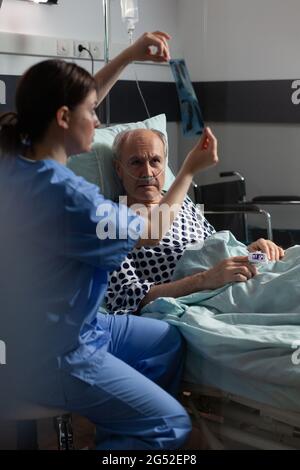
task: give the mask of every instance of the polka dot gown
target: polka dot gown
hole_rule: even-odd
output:
[[[133,250],[125,259],[118,270],[114,271],[110,274],[108,288],[105,299],[108,310],[117,314],[133,313],[138,310],[140,303],[150,290],[153,285],[158,284],[167,283],[171,281],[177,263],[186,249],[190,244],[202,242],[215,231],[205,218],[198,207],[187,197],[184,202],[182,207],[169,231],[158,246],[150,247],[143,247]]]

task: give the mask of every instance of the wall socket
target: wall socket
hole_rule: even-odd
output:
[[[80,53],[78,48],[80,44],[81,45],[86,48],[89,49],[89,44],[87,41],[83,41],[75,40],[74,43],[74,57],[79,58],[88,58],[90,57],[87,51],[84,50],[81,52]]]
[[[63,57],[72,57],[73,55],[73,41],[68,39],[58,39],[57,42],[57,55]]]
[[[94,60],[100,60],[104,58],[104,55],[103,46],[101,42],[90,42],[89,45],[90,50],[92,55],[93,55]]]
[[[80,44],[81,45],[86,48],[90,50],[93,56],[94,60],[103,60],[104,56],[103,45],[101,42],[97,42],[91,41],[91,42],[84,40],[61,39],[57,39],[56,44],[57,46],[56,55],[61,57],[70,58],[90,59],[90,56],[87,51],[84,50],[80,53],[78,48]]]

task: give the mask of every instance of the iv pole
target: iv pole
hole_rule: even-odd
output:
[[[103,0],[103,7],[104,29],[104,60],[106,64],[109,62],[110,57],[109,57],[110,35],[110,0]],[[110,97],[109,93],[108,93],[105,100],[105,116],[106,126],[108,127],[110,124]]]

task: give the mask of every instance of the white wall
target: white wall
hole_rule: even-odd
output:
[[[181,39],[184,51],[184,56],[189,66],[193,81],[204,81],[280,79],[291,79],[300,77],[300,65],[299,54],[300,32],[299,22],[300,12],[300,2],[296,0],[227,0],[179,0],[178,10]],[[197,178],[199,183],[209,183],[217,180],[219,170],[239,170],[246,176],[249,197],[261,194],[300,194],[299,180],[300,168],[300,125],[242,124],[209,123],[214,130],[219,140],[220,163],[218,168],[208,171]],[[280,226],[292,226],[300,229],[300,209],[289,210],[285,208],[283,212],[274,211],[275,225]],[[184,139],[180,133],[179,142],[179,159],[180,161],[196,140]]]
[[[18,0],[4,0],[0,13],[0,32],[21,33],[29,35],[45,36],[57,38],[68,38],[84,40],[104,41],[104,35],[102,0],[59,0],[59,6],[40,5],[29,2],[22,2]],[[176,55],[181,54],[181,48],[175,34],[178,28],[177,19],[177,0],[139,0],[139,8],[140,20],[136,27],[135,38],[146,31],[165,30],[174,36],[172,43],[172,49]],[[111,10],[111,57],[115,56],[115,52],[120,46],[127,47],[128,39],[124,24],[121,19],[120,0],[110,0]],[[168,66],[159,64],[143,65],[136,65],[141,80],[152,80],[167,81],[171,80],[171,74]],[[8,59],[5,54],[1,53],[1,43],[0,45],[0,72],[8,69],[11,62],[11,69],[16,71],[11,73],[19,73],[31,63],[39,59],[18,56],[17,63],[11,55]],[[131,79],[133,75],[129,68],[120,78]],[[99,62],[98,67],[103,66]]]
[[[79,39],[88,38],[97,39],[102,28],[102,2],[98,0],[60,0],[58,6],[39,5],[30,2],[26,3],[18,0],[4,0],[0,15],[0,31],[14,32],[48,36],[64,37],[66,38],[76,36],[79,32]]]
[[[286,79],[300,77],[299,45],[300,30],[299,26],[300,8],[300,0],[179,0],[178,12],[179,16],[180,36],[183,43],[185,57],[190,67],[192,80],[197,81],[232,80]]]

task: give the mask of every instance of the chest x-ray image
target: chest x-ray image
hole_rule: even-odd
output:
[[[189,136],[201,135],[204,128],[204,123],[200,107],[192,84],[189,75],[184,59],[170,59],[170,64],[175,81],[180,105],[182,125],[184,135]]]

